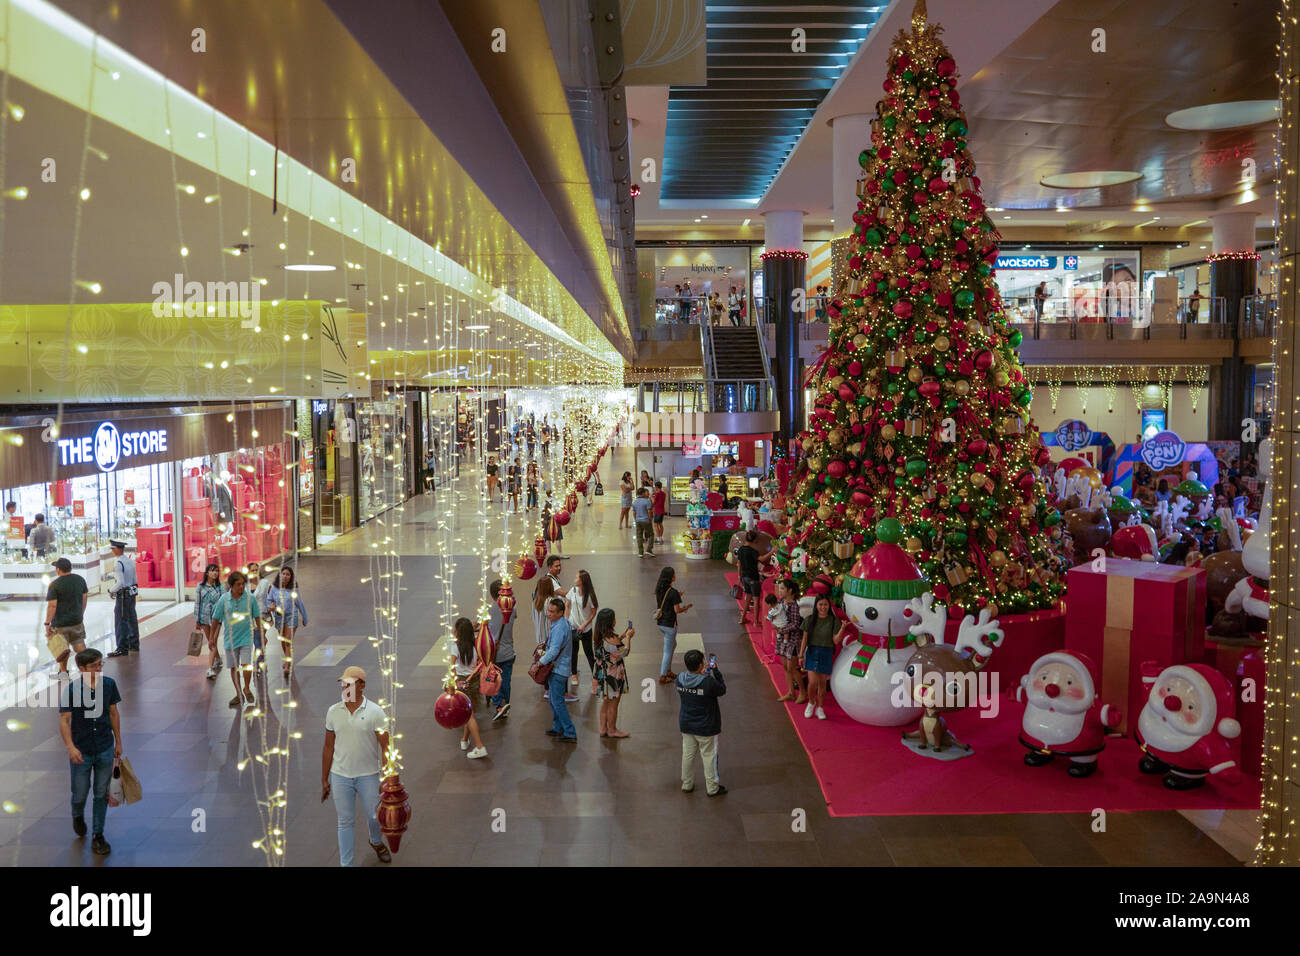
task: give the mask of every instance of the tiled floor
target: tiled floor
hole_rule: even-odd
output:
[[[635,555],[630,533],[617,531],[618,498],[600,497],[565,529],[566,583],[578,566],[590,570],[602,602],[640,628],[628,666],[635,687],[620,711],[627,740],[600,739],[585,660],[581,664],[580,700],[570,708],[580,733],[576,747],[545,737],[551,717],[521,658],[515,670],[513,716],[497,723],[478,711],[489,759],[470,762],[431,716],[440,681],[438,606],[442,598],[436,527],[453,507],[461,508],[454,588],[458,606],[471,616],[479,606],[480,566],[470,551],[482,537],[466,518],[469,478],[431,498],[422,495],[365,529],[339,538],[300,561],[299,578],[313,623],[298,633],[292,702],[280,676],[277,648],[257,694],[271,714],[247,719],[226,706],[232,690],[225,672],[213,683],[185,656],[186,614],[147,635],[142,655],[108,662],[107,672],[120,682],[127,752],[146,789],[144,802],[110,810],[107,832],[114,853],[99,859],[71,832],[67,805],[68,773],[53,711],[14,707],[0,717],[0,865],[264,865],[264,855],[251,844],[264,835],[265,778],[255,755],[292,742],[289,758],[269,757],[274,791],[284,766],[286,861],[291,865],[337,865],[336,822],[332,804],[320,803],[320,748],[325,710],[337,699],[336,677],[347,664],[377,668],[371,587],[356,582],[372,573],[376,543],[401,555],[401,624],[398,637],[398,727],[413,818],[392,865],[925,865],[1234,865],[1233,854],[1178,813],[1111,814],[1105,833],[1092,832],[1091,818],[1047,813],[1017,816],[830,818],[801,746],[735,619],[722,582],[723,565],[685,560],[668,549],[644,560]],[[660,568],[671,562],[694,609],[682,618],[683,644],[715,652],[727,679],[719,763],[729,794],[716,799],[680,792],[676,694],[652,682],[641,692],[641,679],[656,675],[660,653],[651,588]],[[516,555],[535,534],[536,514],[509,519],[508,555]],[[1209,816],[1200,825],[1234,831],[1223,842],[1243,844],[1242,822]],[[516,632],[525,657],[532,623],[525,603]],[[631,453],[618,449],[603,478],[631,466]],[[359,864],[380,865],[365,847],[363,825],[357,832]],[[503,541],[506,524],[494,508],[490,541]]]

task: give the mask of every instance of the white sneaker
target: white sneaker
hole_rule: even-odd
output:
[[[469,741],[463,739],[459,741],[461,751],[465,751],[469,749]]]
[[[210,680],[215,679],[218,673],[217,668],[210,666],[206,672],[206,678]]]
[[[823,708],[819,706],[815,710],[816,718],[822,720],[827,719],[827,716]]]
[[[808,703],[805,709],[804,714],[805,718],[812,718],[814,715],[814,704]]]
[[[485,747],[479,747],[469,751],[466,755],[468,759],[478,759],[486,757],[488,753]]]

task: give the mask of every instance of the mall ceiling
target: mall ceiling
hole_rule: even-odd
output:
[[[956,0],[929,0],[930,19],[945,26],[944,38],[958,62],[972,148],[987,203],[1006,209],[1000,228],[1041,227],[1084,229],[1091,222],[1126,231],[1157,216],[1162,227],[1204,223],[1208,213],[1237,204],[1243,192],[1243,160],[1253,160],[1260,212],[1271,212],[1274,123],[1210,132],[1174,130],[1164,120],[1173,111],[1215,103],[1276,98],[1277,0],[1001,0],[996,4]],[[731,205],[728,176],[716,176],[714,193],[698,192],[690,210],[639,203],[638,224],[692,228],[701,215],[705,225],[736,224],[770,209],[803,209],[810,227],[829,225],[831,214],[831,118],[875,109],[890,39],[907,23],[914,0],[893,0],[832,92],[826,96],[756,211]],[[1094,170],[1130,170],[1143,174],[1139,181],[1107,188],[1055,189],[1041,184],[1045,176]],[[634,152],[653,156],[659,145],[637,137],[657,133],[653,118],[633,129]],[[783,138],[773,133],[760,145],[759,153],[781,151]],[[706,104],[693,120],[702,129],[712,128]],[[670,156],[673,117],[669,114],[664,151]],[[1104,31],[1105,52],[1094,51],[1100,31]],[[709,36],[713,38],[714,6],[709,3]],[[713,128],[727,115],[718,109]],[[715,76],[710,46],[710,85]]]
[[[819,105],[878,20],[885,2],[844,2],[822,5],[795,4],[777,0],[746,0],[742,2],[710,2],[706,4],[707,86],[672,86],[669,93],[662,198],[669,201],[719,199],[743,202],[761,197],[797,143]]]

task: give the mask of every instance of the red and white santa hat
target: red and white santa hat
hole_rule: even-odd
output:
[[[1082,674],[1084,688],[1087,698],[1090,702],[1096,698],[1097,671],[1095,665],[1091,659],[1081,653],[1062,651],[1054,651],[1040,656],[1031,667],[1028,677],[1031,683],[1034,674],[1043,667],[1049,664],[1063,664]]]
[[[1190,682],[1205,705],[1196,724],[1183,731],[1190,734],[1201,736],[1214,732],[1227,739],[1234,739],[1241,734],[1241,725],[1234,717],[1220,715],[1233,713],[1235,709],[1233,689],[1221,672],[1207,665],[1197,663],[1173,665],[1162,670],[1153,687],[1153,692],[1165,676],[1179,677]]]

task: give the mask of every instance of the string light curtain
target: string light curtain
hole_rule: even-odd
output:
[[[1075,366],[1074,371],[1075,384],[1079,394],[1082,412],[1086,414],[1088,410],[1088,391],[1092,386],[1095,375],[1093,368],[1086,366]]]
[[[1127,379],[1136,409],[1139,413],[1142,411],[1145,394],[1145,390],[1150,378],[1150,372],[1146,366],[1127,366]]]
[[[1185,368],[1184,372],[1188,388],[1188,394],[1193,414],[1197,413],[1199,403],[1208,385],[1209,375],[1210,370],[1208,366],[1197,365]]]

